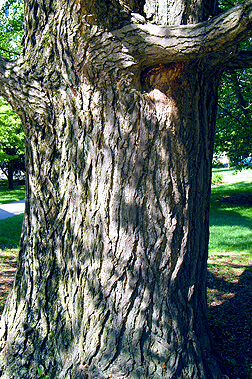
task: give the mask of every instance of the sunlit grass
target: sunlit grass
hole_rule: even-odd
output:
[[[208,266],[207,297],[209,308],[208,312],[210,329],[212,334],[215,347],[224,364],[229,371],[231,379],[241,378],[246,379],[251,379],[251,344],[252,322],[251,296],[252,290],[252,170],[244,170],[234,174],[234,170],[221,169],[217,171],[223,174],[223,183],[212,187],[210,219],[210,237]]]
[[[252,267],[252,170],[245,170],[237,173],[233,170],[222,169],[223,177],[223,184],[212,187],[210,214],[210,230],[209,253],[208,265],[209,275],[208,284],[215,283],[213,287],[208,288],[208,305],[220,305],[235,294],[229,285],[239,282],[239,279],[246,269]],[[216,288],[217,281],[219,283]]]
[[[0,204],[3,204],[12,202],[24,199],[25,197],[25,185],[18,185],[14,190],[10,190],[7,188],[7,184],[6,181],[2,181],[1,183],[0,181]]]
[[[237,215],[233,215],[232,220],[226,225],[220,225],[214,224],[214,220],[212,220],[212,224],[210,227],[211,234],[210,235],[210,244],[209,249],[210,255],[214,252],[248,252],[252,253],[252,229],[248,226],[246,221],[240,219]],[[232,225],[231,222],[236,223]]]
[[[224,182],[233,184],[236,182],[252,182],[252,169],[250,168],[245,168],[240,171],[234,170],[236,169],[220,168],[213,168],[213,174],[215,173],[219,173],[223,175],[224,179]]]
[[[227,170],[222,172],[224,173],[224,183],[213,187],[212,189],[210,215],[210,234],[209,251],[211,255],[214,252],[248,252],[252,253],[252,170],[242,170],[245,171],[234,175]],[[234,183],[229,183],[230,177],[234,179]],[[242,176],[247,179],[242,182],[240,182]]]

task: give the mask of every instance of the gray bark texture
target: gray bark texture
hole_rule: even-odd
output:
[[[222,70],[229,65],[235,67],[243,61],[236,45],[251,34],[252,1],[246,1],[219,16],[216,1],[142,1],[30,0],[25,3],[25,30],[23,54],[15,63],[0,58],[0,91],[21,116],[26,134],[27,183],[26,208],[16,278],[1,320],[0,379],[32,379],[42,377],[61,379],[134,379],[175,379],[224,378],[211,344],[207,324],[206,293],[206,273],[209,227],[209,201],[218,83]]]

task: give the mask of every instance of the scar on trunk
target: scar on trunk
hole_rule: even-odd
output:
[[[160,100],[164,100],[165,98],[172,99],[176,103],[180,95],[183,86],[185,69],[185,63],[181,62],[173,63],[166,65],[161,64],[152,68],[148,68],[143,71],[141,75],[141,82],[142,90],[149,93],[149,94],[153,93],[157,94],[157,90],[161,92],[159,92]]]

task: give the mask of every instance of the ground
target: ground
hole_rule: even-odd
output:
[[[208,283],[208,295],[209,315],[210,329],[212,334],[214,345],[221,359],[228,371],[229,379],[252,379],[252,280],[252,266],[245,267],[243,263],[238,264],[239,256],[230,255],[230,253],[222,253],[209,258]]]
[[[13,282],[14,276],[16,270],[17,258],[17,249],[10,249],[6,250],[0,250],[0,313],[2,313],[8,294]]]

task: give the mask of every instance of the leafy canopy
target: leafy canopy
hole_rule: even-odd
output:
[[[23,1],[17,0],[7,0],[1,8],[0,11],[0,55],[10,58],[15,58],[19,53],[21,49],[21,40],[23,33]],[[0,97],[0,163],[8,162],[15,159],[24,154],[24,134],[19,116],[14,111],[7,101]]]
[[[0,11],[0,54],[8,58],[14,58],[20,53],[21,47],[21,41],[23,34],[24,5],[23,0],[7,0],[1,8]]]
[[[7,101],[0,97],[0,162],[7,162],[17,158],[24,153],[24,130],[23,132],[21,121],[18,115],[14,112],[12,108]]]

